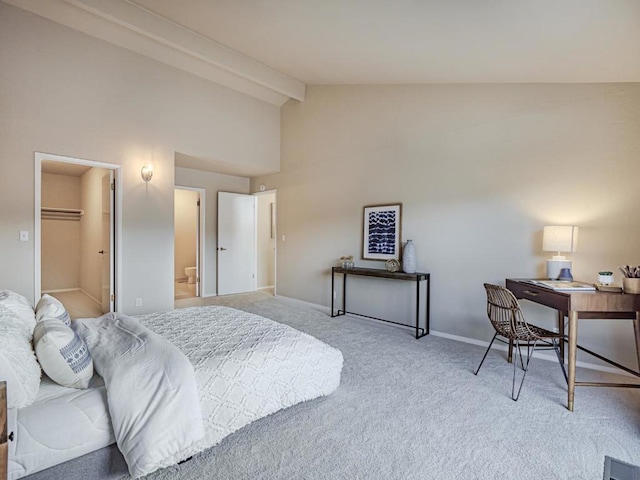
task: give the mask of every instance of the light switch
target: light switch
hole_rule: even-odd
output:
[[[29,241],[29,233],[30,232],[23,230],[20,231],[20,235],[19,237],[21,242],[25,242]]]

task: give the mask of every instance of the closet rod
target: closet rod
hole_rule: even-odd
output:
[[[81,209],[55,208],[53,207],[41,207],[41,215],[43,219],[49,219],[72,220],[80,220],[80,218],[85,212]]]

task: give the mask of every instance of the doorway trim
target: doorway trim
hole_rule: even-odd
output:
[[[38,301],[41,295],[41,214],[42,162],[46,160],[64,163],[68,163],[112,170],[114,174],[116,211],[115,212],[115,234],[113,239],[115,247],[114,286],[115,299],[114,304],[114,311],[118,311],[121,299],[122,285],[121,273],[122,269],[122,193],[121,166],[119,165],[59,155],[39,152],[34,152],[35,176],[34,235],[34,302]]]
[[[199,194],[200,207],[199,218],[200,223],[199,226],[198,250],[197,272],[199,279],[199,297],[204,297],[206,279],[205,260],[206,218],[206,189],[202,188],[178,185],[174,185],[174,190],[183,190],[194,191]],[[175,230],[174,232],[174,265],[175,263]]]
[[[277,220],[278,200],[277,189],[272,189],[252,193],[255,196],[259,196],[269,194],[274,194],[274,209],[273,214],[274,218],[272,219],[273,223],[274,247],[274,283],[273,287],[274,291],[273,293],[275,297],[277,294],[277,277],[278,243]],[[258,246],[256,241],[256,266],[258,263]],[[256,283],[258,273],[256,267]],[[256,225],[258,221],[257,214],[256,215]],[[257,227],[256,229],[256,236],[257,234]]]

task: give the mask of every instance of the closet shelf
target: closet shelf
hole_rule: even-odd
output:
[[[66,220],[79,221],[84,214],[84,210],[80,209],[59,208],[49,207],[41,207],[41,218],[43,219]]]

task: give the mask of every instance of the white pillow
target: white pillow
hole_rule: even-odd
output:
[[[34,342],[36,355],[44,372],[54,381],[63,386],[82,389],[87,388],[93,375],[93,363],[87,346],[83,339],[73,330],[57,318],[44,318],[37,323],[34,332]]]
[[[63,304],[57,299],[45,293],[38,302],[36,306],[35,313],[37,323],[45,318],[56,318],[63,322],[66,326],[70,326],[71,321],[70,317]]]
[[[8,408],[20,408],[28,406],[34,401],[39,390],[41,371],[31,345],[30,336],[25,335],[25,326],[13,311],[0,304],[0,380],[7,381],[7,402]]]
[[[9,290],[0,290],[0,305],[7,308],[17,316],[16,319],[23,324],[23,330],[26,332],[29,339],[31,338],[36,321],[34,310],[31,304],[26,298],[19,294]]]

